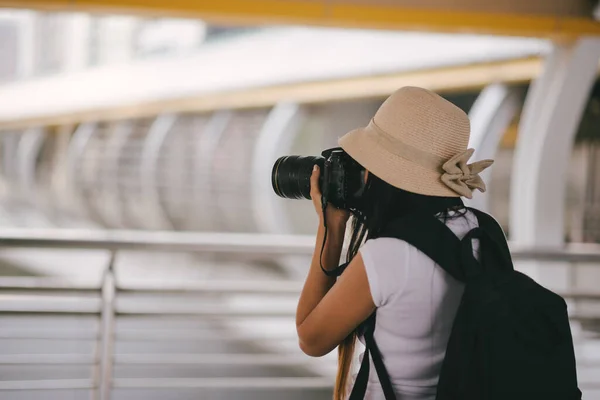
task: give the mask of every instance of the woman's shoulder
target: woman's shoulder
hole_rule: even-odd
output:
[[[412,264],[409,260],[411,251],[408,243],[399,239],[388,237],[381,237],[367,240],[361,247],[360,251],[368,280],[374,304],[378,307],[384,306],[395,295],[400,294],[408,277],[408,269]]]
[[[398,263],[406,264],[409,260],[409,255],[412,246],[408,243],[402,240],[390,237],[380,237],[367,240],[361,247],[360,252],[366,267],[379,275],[387,275],[397,273]]]
[[[368,239],[360,248],[361,253],[368,252],[366,253],[383,254],[392,252],[395,253],[408,249],[411,246],[403,240],[392,237],[379,237],[377,238]]]

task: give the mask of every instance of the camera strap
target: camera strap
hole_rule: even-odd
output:
[[[348,263],[343,264],[331,270],[326,270],[323,266],[323,262],[322,260],[328,234],[328,230],[326,214],[327,208],[329,204],[329,175],[324,173],[323,179],[321,201],[321,205],[323,218],[324,228],[325,228],[324,237],[320,254],[319,258],[319,262],[321,269],[326,276],[332,277],[336,277],[341,275],[345,269],[347,267]],[[324,164],[324,169],[328,165],[329,161],[327,159]]]
[[[322,262],[324,250],[326,243],[328,233],[328,229],[326,215],[326,210],[328,206],[328,203],[325,197],[326,196],[322,196],[322,208],[324,228],[325,228],[324,237],[320,254],[319,261],[321,269],[326,276],[332,277],[336,277],[341,275],[349,263],[345,263],[331,270],[326,270],[323,266],[323,262]]]

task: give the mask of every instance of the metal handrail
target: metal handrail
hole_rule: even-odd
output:
[[[3,326],[0,332],[0,340],[7,339],[47,339],[68,341],[77,340],[96,340],[100,339],[100,334],[99,329],[90,329],[86,330],[82,329],[61,329],[57,328],[53,329],[25,328],[12,328]],[[3,358],[0,355],[0,360]]]
[[[146,315],[146,316],[159,315],[209,317],[218,319],[221,318],[249,318],[288,317],[293,318],[295,315],[295,308],[284,309],[282,308],[264,309],[240,308],[208,305],[190,305],[183,301],[173,305],[162,305],[156,302],[138,302],[123,305],[117,298],[115,310],[119,315]]]
[[[61,364],[72,365],[91,365],[98,362],[98,358],[93,354],[12,354],[8,355],[0,355],[0,364],[8,364],[13,365],[20,364],[29,365],[33,364],[44,365],[57,365]]]
[[[331,388],[332,384],[331,379],[316,377],[283,377],[263,378],[253,377],[251,378],[163,378],[159,379],[135,378],[123,378],[114,380],[114,388],[208,388],[241,389],[247,390],[258,389],[273,389],[277,388],[284,389],[326,389]]]
[[[99,345],[94,354],[21,354],[0,356],[0,364],[52,364],[91,365],[96,371],[94,379],[15,381],[0,382],[0,390],[43,389],[99,389],[99,400],[108,400],[112,388],[240,388],[247,389],[280,388],[299,389],[332,387],[329,378],[197,378],[191,379],[171,378],[133,379],[113,378],[111,372],[115,365],[153,364],[192,365],[208,364],[241,365],[305,366],[312,363],[303,357],[284,357],[274,354],[132,354],[114,353],[115,340],[135,337],[139,339],[139,332],[117,330],[115,324],[115,315],[175,316],[220,318],[271,317],[293,318],[294,309],[281,304],[277,307],[256,310],[227,304],[209,305],[188,300],[207,294],[299,295],[302,281],[220,281],[170,282],[146,281],[115,283],[113,269],[116,251],[123,250],[165,251],[248,254],[259,256],[310,255],[315,247],[313,236],[213,233],[115,231],[71,230],[0,230],[0,246],[18,248],[100,249],[111,251],[112,257],[102,282],[56,278],[0,277],[0,311],[34,313],[88,313],[102,316],[102,325],[92,332],[64,332],[66,337],[82,335],[98,341]],[[600,245],[570,244],[561,249],[535,248],[521,248],[512,244],[511,249],[514,260],[585,262],[600,262]],[[172,330],[154,334],[144,333],[146,339],[161,340],[174,337],[200,339],[196,332]],[[600,294],[589,291],[559,292],[563,297],[576,300],[600,300]],[[576,310],[570,316],[573,321],[598,322],[598,314]],[[60,332],[52,331],[47,335],[42,332],[26,332],[25,336],[62,338]],[[226,339],[253,340],[250,334],[231,334]],[[171,300],[157,302],[153,298],[158,294],[176,296]],[[3,335],[8,338],[19,335],[23,329],[15,329]]]
[[[265,280],[221,280],[174,282],[149,281],[118,283],[117,287],[120,293],[152,294],[150,293],[171,294],[200,293],[212,293],[259,294],[263,293],[276,294],[298,294],[302,287],[302,282],[290,280],[273,281]],[[93,284],[88,281],[49,277],[0,277],[0,289],[5,290],[30,291],[57,291],[100,292],[100,283]]]
[[[168,251],[243,254],[250,254],[266,256],[291,255],[311,255],[314,249],[314,235],[290,235],[246,233],[199,232],[104,230],[50,229],[0,229],[0,247],[23,248],[49,248],[72,249]],[[512,255],[515,260],[570,262],[600,262],[600,244],[588,244],[578,243],[568,244],[560,248],[540,247],[525,247],[509,242]]]
[[[116,354],[114,357],[115,364],[120,365],[136,365],[134,364],[149,365],[157,364],[164,365],[234,365],[239,366],[243,365],[258,366],[299,366],[305,364],[311,364],[317,362],[314,358],[310,358],[300,354],[296,355],[287,355],[283,357],[279,354],[257,354],[253,353],[245,354],[204,354]]]
[[[302,287],[302,282],[295,280],[279,280],[275,281],[263,280],[246,281],[228,280],[214,281],[176,282],[168,282],[142,281],[117,285],[117,289],[120,294],[152,294],[190,296],[201,294],[236,294],[299,295]],[[64,280],[53,278],[41,278],[19,277],[7,279],[0,277],[0,290],[22,291],[26,294],[32,294],[36,296],[44,296],[45,290],[55,290],[63,292],[87,292],[98,293],[101,288],[92,286],[85,281],[82,285],[79,281]],[[558,290],[557,293],[566,298],[574,298],[582,300],[600,300],[600,292],[585,290]]]
[[[238,389],[250,390],[263,389],[329,389],[332,385],[330,379],[324,378],[287,377],[257,378],[251,378],[127,378],[115,379],[111,388],[124,388],[128,389],[139,388],[147,389],[152,388],[189,388]],[[0,381],[0,390],[49,390],[72,389],[96,389],[93,379],[54,379],[49,380],[5,381]]]
[[[251,254],[270,255],[298,255],[311,254],[314,247],[314,237],[305,235],[283,235],[240,233],[202,232],[141,231],[115,230],[38,229],[1,229],[0,234],[0,247],[50,248],[71,249],[122,250],[196,252]]]
[[[49,390],[72,389],[95,389],[95,383],[93,379],[51,379],[47,380],[36,380],[14,381],[0,381],[0,390]]]
[[[527,248],[521,245],[516,245],[509,242],[512,258],[519,261],[561,262],[588,263],[596,263],[600,262],[600,244],[588,243],[573,243],[567,244],[561,248],[541,247],[531,247]]]
[[[21,313],[64,313],[87,314],[100,314],[102,307],[102,300],[98,297],[87,297],[89,298],[70,296],[51,296],[29,295],[6,295],[0,293],[0,312]]]
[[[93,283],[88,280],[50,277],[0,276],[0,289],[7,290],[48,290],[59,291],[64,290],[73,291],[73,290],[85,292],[99,292],[101,288],[100,283]]]

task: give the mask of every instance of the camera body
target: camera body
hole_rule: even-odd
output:
[[[365,184],[364,179],[365,169],[340,148],[325,150],[322,154],[325,160],[320,179],[320,186],[323,197],[326,201],[338,208],[351,210],[360,208],[360,202]]]
[[[324,201],[328,202],[338,208],[354,211],[360,210],[362,196],[365,186],[365,169],[351,157],[342,148],[333,148],[323,151],[321,157],[314,157],[288,156],[279,158],[275,163],[272,172],[272,184],[275,192],[279,197],[295,199],[310,199],[310,178],[314,164],[320,165],[321,173],[319,183]]]

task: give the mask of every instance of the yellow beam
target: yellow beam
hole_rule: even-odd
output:
[[[541,72],[541,59],[528,59],[397,74],[284,85],[194,96],[178,99],[135,104],[124,107],[99,109],[53,116],[0,122],[0,130],[18,130],[34,126],[47,126],[68,125],[88,121],[105,121],[149,117],[168,112],[173,113],[208,112],[220,109],[234,109],[268,107],[283,101],[302,103],[319,103],[370,98],[384,98],[401,86],[418,86],[445,93],[480,89],[493,82],[521,83],[530,81]]]
[[[334,21],[343,24],[353,24],[359,27],[370,27],[389,29],[396,29],[453,33],[467,33],[535,37],[545,37],[553,39],[576,38],[580,36],[595,36],[600,35],[600,24],[590,18],[576,17],[559,17],[539,15],[469,12],[435,10],[401,9],[389,7],[375,7],[344,5],[333,10],[332,16]]]
[[[469,12],[461,9],[419,8],[393,5],[388,2],[384,4],[359,3],[354,1],[294,0],[0,0],[0,7],[6,7],[120,13],[129,13],[159,16],[197,17],[210,21],[249,24],[302,24],[356,28],[390,29],[419,31],[452,32],[559,38],[572,38],[581,36],[600,35],[600,24],[590,17],[539,15],[528,13],[487,12],[479,11]]]

